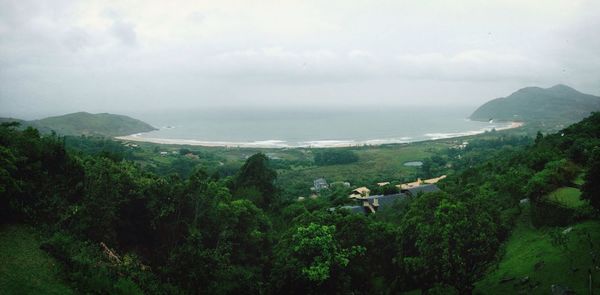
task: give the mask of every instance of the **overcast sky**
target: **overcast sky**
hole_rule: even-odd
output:
[[[0,0],[0,116],[14,116],[28,119],[77,111],[108,112],[128,114],[165,109],[243,106],[248,105],[328,107],[342,105],[414,105],[451,104],[476,106],[490,99],[507,95],[520,88],[533,85],[547,87],[560,83],[569,85],[583,92],[600,95],[600,1],[591,0],[539,1],[399,1],[282,1],[59,1]]]

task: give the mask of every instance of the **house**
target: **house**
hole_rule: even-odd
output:
[[[390,206],[397,200],[402,200],[408,198],[408,195],[401,193],[389,195],[380,195],[370,196],[360,200],[363,202],[363,206],[368,212],[366,213],[374,213],[378,210],[385,207]]]
[[[318,178],[313,181],[314,186],[313,187],[316,192],[318,192],[324,189],[328,189],[329,187],[328,183],[327,182],[324,178]]]
[[[168,152],[164,151],[160,152],[160,155],[165,156],[169,155],[168,154]]]
[[[361,213],[368,214],[377,212],[380,209],[391,205],[398,200],[404,200],[411,197],[417,197],[419,194],[440,191],[436,184],[442,179],[446,178],[446,174],[439,177],[422,180],[420,178],[414,182],[397,185],[401,192],[399,193],[388,195],[378,195],[370,196],[370,190],[366,187],[361,187],[354,189],[349,197],[357,201],[360,205],[350,206],[343,206],[342,208],[354,213]],[[383,186],[389,184],[389,182],[381,182],[377,185]],[[331,208],[330,211],[335,211],[335,208]]]
[[[392,205],[394,202],[407,199],[409,195],[402,193],[396,193],[398,194],[386,195],[379,195],[360,197],[355,198],[360,205],[350,206],[343,206],[339,208],[346,209],[353,213],[359,213],[368,214],[375,213],[382,208],[384,208]],[[331,208],[330,211],[335,211],[335,208]]]
[[[409,188],[405,190],[403,190],[403,192],[411,196],[415,197],[422,193],[437,192],[441,190],[434,184],[425,184],[418,186]]]
[[[351,193],[350,198],[357,198],[369,196],[370,192],[370,190],[366,187],[361,187],[354,189]]]
[[[459,144],[458,144],[455,145],[449,148],[453,149],[457,149],[461,150],[467,148],[468,144],[470,143],[466,141],[463,142]]]
[[[440,176],[436,178],[427,179],[423,181],[424,183],[429,184],[434,184],[440,181],[441,180],[445,179],[448,176],[444,175],[441,175],[443,176]]]
[[[424,182],[419,178],[418,177],[417,181],[413,182],[396,185],[396,187],[400,189],[401,190],[405,190],[414,187],[416,187],[422,184]]]
[[[422,180],[419,178],[414,182],[406,183],[395,186],[401,190],[407,190],[411,188],[420,186],[426,184],[435,184],[439,182],[441,180],[446,178],[448,176],[444,175],[434,178]]]

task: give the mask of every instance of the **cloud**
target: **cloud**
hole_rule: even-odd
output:
[[[466,50],[452,55],[437,53],[414,54],[410,55],[397,55],[395,58],[396,65],[400,75],[409,78],[416,78],[436,80],[449,80],[493,81],[510,80],[526,80],[532,77],[542,75],[552,67],[551,62],[542,62],[532,58],[523,55],[482,50]]]
[[[120,41],[124,45],[128,46],[132,46],[132,47],[137,45],[137,35],[135,31],[135,27],[133,24],[119,20],[115,20],[111,27],[110,26],[110,31],[116,39]]]
[[[101,14],[105,17],[113,21],[107,31],[117,40],[123,45],[131,47],[137,46],[137,34],[135,30],[135,25],[130,22],[124,20],[121,13],[113,9],[107,9]]]
[[[336,104],[396,104],[424,97],[439,103],[455,103],[458,98],[475,105],[490,98],[506,95],[518,88],[531,85],[548,86],[559,83],[567,84],[586,92],[600,94],[600,23],[597,17],[600,5],[590,0],[544,3],[536,1],[463,1],[459,6],[452,1],[419,2],[397,1],[376,3],[337,1],[318,2],[302,1],[269,1],[258,3],[227,1],[183,1],[175,3],[149,0],[142,3],[123,1],[78,1],[0,0],[0,110],[6,112],[25,112],[27,105],[58,113],[65,109],[115,111],[109,108],[168,107],[175,105],[209,105],[253,103]]]
[[[76,28],[72,28],[65,33],[63,39],[63,43],[67,48],[73,52],[76,52],[85,48],[91,45],[88,34],[84,30]]]

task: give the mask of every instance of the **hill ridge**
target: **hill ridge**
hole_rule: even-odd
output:
[[[6,118],[0,119],[0,121],[18,121],[24,126],[30,126],[38,129],[42,132],[49,132],[53,131],[60,135],[81,136],[79,135],[96,136],[102,136],[111,137],[129,135],[137,133],[153,131],[158,129],[149,124],[140,120],[125,115],[106,113],[91,113],[84,111],[80,111],[62,115],[46,117],[42,119],[27,121],[16,119]]]
[[[600,97],[583,93],[573,88],[563,84],[557,84],[548,88],[544,88],[533,86],[521,88],[506,97],[502,97],[490,100],[479,107],[471,114],[470,119],[478,121],[486,121],[492,119],[500,121],[526,121],[530,122],[551,121],[563,123],[572,123],[580,120],[588,116],[591,112],[600,110]]]

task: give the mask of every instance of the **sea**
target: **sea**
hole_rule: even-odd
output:
[[[272,148],[299,147],[331,147],[401,143],[447,138],[476,134],[495,129],[502,129],[510,126],[509,122],[480,122],[467,119],[476,107],[452,107],[415,106],[407,107],[322,107],[315,105],[314,107],[282,108],[234,107],[228,108],[196,109],[140,113],[135,116],[160,130],[132,135],[138,139],[157,142],[219,146],[259,147]]]

